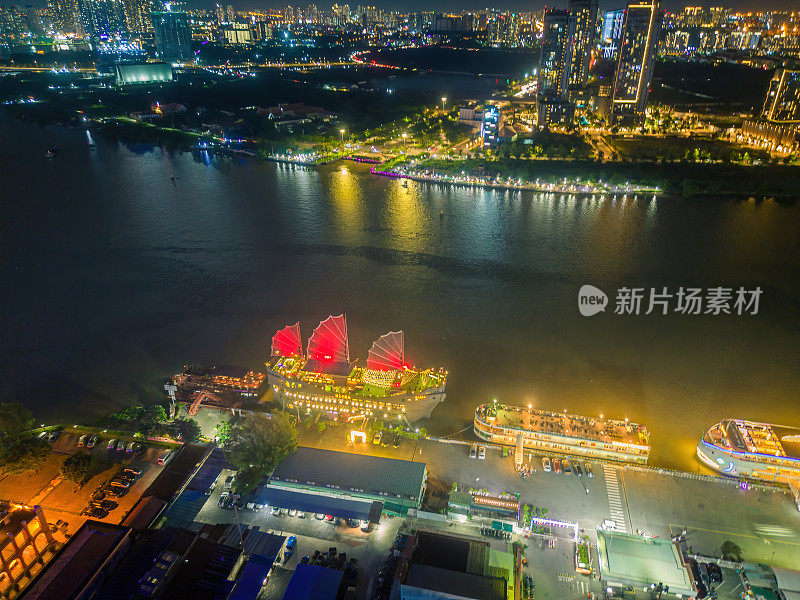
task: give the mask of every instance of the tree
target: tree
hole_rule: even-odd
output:
[[[0,434],[7,435],[17,433],[31,429],[34,425],[34,421],[32,412],[19,402],[4,402],[0,404]]]
[[[91,454],[83,452],[79,452],[68,457],[64,462],[61,468],[61,473],[64,478],[81,486],[90,478],[91,471],[94,465],[94,459]]]
[[[738,545],[730,540],[726,540],[721,546],[721,550],[723,559],[732,561],[737,562],[742,562],[741,549]]]
[[[287,413],[278,413],[273,415],[253,414],[237,419],[231,425],[230,438],[225,447],[227,458],[238,470],[235,487],[238,493],[243,494],[252,490],[282,461],[297,448],[297,431],[293,422]]]
[[[192,419],[187,419],[180,418],[172,422],[172,432],[176,437],[178,439],[186,443],[191,443],[196,442],[200,439],[201,429],[196,420]]]
[[[38,438],[31,435],[27,435],[1,445],[0,448],[0,472],[7,474],[17,474],[36,470],[46,459],[50,451],[50,446],[47,440]]]

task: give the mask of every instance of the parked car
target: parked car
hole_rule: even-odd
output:
[[[123,487],[127,489],[131,488],[132,482],[120,477],[116,477],[111,480],[110,485],[117,487]]]
[[[477,454],[477,445],[475,444],[471,444],[470,447],[469,454],[469,458],[473,459],[476,458]]]
[[[556,473],[561,473],[561,464],[558,458],[555,458],[552,460],[553,470]]]
[[[399,447],[400,437],[396,434],[395,433],[392,437],[391,444],[392,442],[392,447],[396,449],[397,448]]]
[[[376,445],[380,444],[382,436],[382,431],[377,431],[373,437],[372,442],[372,443]]]
[[[60,436],[61,432],[61,430],[57,429],[50,432],[48,437],[48,441],[51,443],[55,442]]]
[[[136,477],[140,476],[143,472],[142,468],[138,466],[129,466],[124,469],[124,473],[129,473],[134,476]]]
[[[551,463],[549,458],[545,457],[543,457],[542,462],[544,471],[547,472],[551,472]]]
[[[135,442],[132,441],[126,445],[126,454],[128,455],[132,455],[134,451],[135,446],[136,446]]]
[[[125,487],[109,485],[103,490],[107,495],[115,497],[120,497],[125,495],[128,493],[129,489]]]
[[[325,515],[325,522],[333,524],[335,521],[335,517],[331,515]]]
[[[298,510],[296,514],[297,517],[301,519],[305,519],[306,518],[306,514],[304,511],[300,511]]]
[[[234,475],[229,475],[225,480],[224,484],[224,488],[228,490],[232,488],[233,486],[234,479]]]
[[[478,459],[482,459],[481,460],[485,459],[486,455],[486,450],[485,446],[479,446],[478,451]]]
[[[562,469],[564,474],[566,475],[570,475],[572,471],[571,465],[569,461],[570,460],[564,459],[562,462]]]
[[[225,508],[227,505],[230,496],[230,492],[223,492],[220,496],[219,500],[218,501],[218,506],[221,508]]]
[[[117,440],[115,439],[110,439],[107,445],[107,450],[110,451],[114,451],[116,446]]]
[[[92,506],[88,512],[88,516],[92,518],[98,518],[102,519],[108,516],[109,512],[101,507]]]
[[[45,431],[40,432],[37,436],[38,439],[48,439],[49,437],[49,432],[45,430]]]
[[[90,436],[88,440],[87,439],[86,447],[88,448],[92,448],[97,445],[97,444],[100,440],[97,434]]]
[[[580,464],[576,462],[574,465],[574,469],[577,476],[581,476],[583,475],[583,471]]]
[[[296,546],[297,540],[296,536],[290,536],[287,540],[283,556],[283,562],[284,564],[290,559],[294,552]]]
[[[280,510],[279,507],[275,506],[272,506],[271,509],[270,514],[273,516],[277,516],[280,514]]]
[[[346,522],[349,527],[354,528],[360,527],[360,521],[356,519],[347,519]]]
[[[288,509],[284,508],[280,508],[279,511],[280,516],[287,516],[288,514]]]
[[[126,443],[124,440],[119,440],[116,447],[116,451],[121,453],[125,451]]]
[[[315,517],[317,520],[323,520],[325,519],[325,515],[321,513],[317,513],[316,512]]]
[[[87,438],[88,436],[84,434],[79,437],[77,444],[78,447],[84,447],[86,444]]]
[[[586,463],[585,466],[586,472],[589,478],[595,477],[594,476],[594,475],[591,465],[588,463]]]

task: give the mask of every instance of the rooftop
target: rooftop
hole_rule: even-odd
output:
[[[421,564],[411,564],[403,585],[428,590],[438,591],[449,595],[481,600],[506,600],[506,593],[507,585],[506,580],[502,578],[465,573]]]
[[[386,458],[305,447],[300,447],[276,468],[272,476],[272,481],[281,481],[320,487],[413,499],[418,498],[424,485],[426,470],[425,463]]]
[[[99,573],[101,566],[129,536],[131,528],[91,520],[87,520],[78,530],[56,556],[25,591],[24,600],[58,600],[75,597],[91,579]]]
[[[493,426],[503,427],[583,439],[592,439],[605,442],[641,445],[649,448],[648,433],[645,426],[626,421],[588,417],[577,415],[533,409],[517,406],[511,406],[494,403],[481,405],[476,410],[475,417]]]
[[[601,579],[611,583],[619,583],[647,585],[654,583],[662,583],[670,588],[672,594],[694,594],[694,584],[690,571],[684,564],[677,546],[669,540],[645,538],[640,536],[606,531],[598,528],[598,549]]]
[[[331,569],[317,565],[300,564],[296,567],[282,600],[328,600],[336,598],[344,575],[342,571]]]

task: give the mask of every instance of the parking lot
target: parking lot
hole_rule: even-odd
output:
[[[162,469],[156,462],[164,448],[144,446],[143,452],[136,456],[107,449],[108,439],[104,439],[91,449],[78,447],[78,440],[82,433],[65,430],[51,446],[52,451],[41,468],[36,473],[3,477],[0,481],[0,497],[12,499],[31,505],[41,505],[50,524],[60,522],[59,532],[72,535],[90,517],[84,513],[93,494],[104,486],[125,466],[134,466],[141,468],[142,472],[123,496],[110,498],[116,505],[107,515],[91,517],[105,522],[120,523],[145,490]],[[79,450],[92,453],[95,461],[89,480],[81,486],[61,478],[59,471],[65,459]]]
[[[345,521],[335,524],[317,518],[311,513],[302,518],[285,515],[272,515],[270,510],[237,510],[218,507],[220,497],[225,491],[225,481],[233,472],[223,470],[207,501],[197,516],[197,521],[211,524],[236,522],[237,516],[240,523],[259,527],[263,531],[274,532],[285,536],[293,535],[297,536],[297,546],[291,558],[277,568],[267,587],[267,598],[281,598],[293,571],[302,558],[313,554],[315,550],[326,552],[334,546],[341,552],[347,553],[348,558],[354,557],[358,560],[359,574],[357,585],[358,598],[364,597],[374,576],[404,520],[400,518],[383,517],[379,526],[373,532],[365,533],[358,527],[349,527]]]

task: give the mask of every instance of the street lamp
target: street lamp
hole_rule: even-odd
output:
[[[402,135],[404,146],[404,151],[405,153],[406,145],[406,139],[408,134],[405,132],[403,132]]]
[[[441,98],[442,104],[442,109],[444,113],[445,108],[445,104],[447,100],[446,96]]]
[[[342,144],[343,142],[343,137],[345,130],[343,128],[339,130],[341,139]]]

